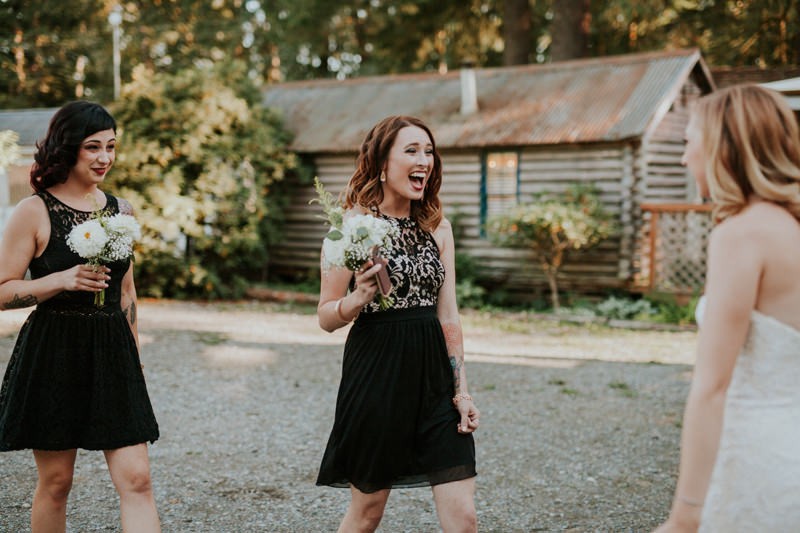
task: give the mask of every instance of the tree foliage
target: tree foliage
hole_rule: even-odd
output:
[[[248,282],[265,276],[269,245],[278,238],[286,194],[281,184],[287,176],[300,170],[298,160],[286,151],[287,135],[274,114],[242,96],[248,92],[233,90],[244,82],[240,71],[237,79],[235,68],[223,75],[211,68],[187,68],[175,74],[156,73],[142,66],[133,73],[133,81],[124,87],[121,101],[112,109],[121,127],[119,134],[121,142],[112,185],[116,193],[132,202],[143,228],[141,255],[145,260],[137,263],[137,280],[143,294],[158,296],[232,297],[241,295]]]
[[[188,67],[243,62],[249,76],[257,85],[270,81],[457,69],[468,60],[479,66],[545,61],[582,55],[593,56],[697,46],[711,65],[787,66],[800,64],[800,8],[795,0],[528,0],[526,9],[525,0],[270,0],[163,0],[157,1],[131,0],[118,3],[123,7],[121,79],[130,81],[134,68],[141,63],[153,71],[175,73]],[[0,51],[0,105],[15,107],[57,105],[78,96],[108,102],[112,92],[112,42],[108,14],[118,0],[5,0],[0,5]]]
[[[612,235],[615,230],[615,226],[612,216],[606,212],[599,200],[597,194],[590,188],[574,186],[566,193],[565,198],[541,199],[528,204],[520,204],[502,214],[490,218],[487,224],[487,232],[494,243],[502,246],[526,248],[531,250],[540,264],[548,280],[553,308],[557,311],[560,307],[558,291],[558,275],[566,253],[584,250],[593,246]]]

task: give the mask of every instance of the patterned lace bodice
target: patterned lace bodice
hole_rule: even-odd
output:
[[[394,301],[392,308],[399,309],[415,307],[432,306],[438,304],[438,293],[444,281],[445,272],[438,247],[432,235],[418,226],[417,222],[410,218],[397,218],[379,215],[398,227],[398,235],[392,238],[391,252],[387,254],[389,272],[393,287],[391,296]],[[374,301],[363,308],[362,312],[378,312],[381,307]]]
[[[66,270],[78,264],[83,264],[87,261],[71,250],[67,244],[67,236],[73,227],[89,219],[93,213],[71,208],[45,190],[36,194],[44,201],[49,214],[51,230],[47,247],[41,255],[33,259],[29,266],[32,278],[36,279],[52,273]],[[131,260],[126,260],[106,264],[111,270],[105,297],[106,306],[120,302],[121,282],[128,269]],[[64,306],[73,304],[77,306],[93,305],[94,293],[83,291],[64,291],[41,303],[40,307]],[[114,196],[105,193],[107,203],[103,209],[110,215],[120,213],[120,204]],[[126,208],[126,215],[131,211]],[[130,204],[123,202],[126,207]]]

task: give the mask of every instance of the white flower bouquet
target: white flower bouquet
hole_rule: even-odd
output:
[[[355,272],[371,259],[375,263],[383,263],[383,268],[377,276],[379,290],[375,296],[382,310],[388,309],[393,303],[391,296],[392,286],[386,268],[388,263],[383,258],[391,249],[391,237],[397,234],[397,228],[387,220],[364,214],[351,216],[344,220],[344,210],[325,189],[319,180],[315,178],[315,187],[318,197],[312,201],[321,204],[330,228],[323,242],[323,269],[334,267],[343,267]]]
[[[70,249],[86,260],[91,265],[97,267],[104,264],[129,259],[133,254],[133,244],[141,235],[140,226],[133,216],[121,214],[109,216],[103,211],[95,211],[92,217],[84,222],[73,227],[67,237],[67,243]],[[105,302],[105,290],[95,293],[94,303],[98,306],[103,306]]]

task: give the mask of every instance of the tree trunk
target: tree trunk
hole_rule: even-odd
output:
[[[553,312],[557,314],[560,309],[560,303],[557,282],[557,276],[558,272],[557,268],[553,268],[549,265],[543,265],[544,271],[547,277],[550,290],[551,302],[553,308]]]
[[[531,51],[531,35],[532,15],[529,0],[503,0],[503,35],[504,41],[503,64],[507,66],[528,63]]]
[[[586,57],[588,52],[588,36],[591,18],[589,9],[591,0],[559,0],[553,3],[554,15],[550,32],[552,39],[550,50],[551,61],[558,61]]]

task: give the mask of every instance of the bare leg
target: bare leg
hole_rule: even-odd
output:
[[[444,533],[477,533],[477,520],[474,502],[475,477],[467,479],[433,486],[434,499],[441,527]]]
[[[338,533],[370,533],[376,530],[381,521],[386,503],[390,493],[389,489],[381,490],[374,493],[364,493],[351,486],[351,503],[338,529]]]
[[[77,450],[73,449],[62,451],[47,451],[37,450],[33,451],[38,473],[38,480],[33,499],[31,515],[31,533],[64,533],[66,529],[66,509],[68,496],[72,486],[73,474]]]
[[[127,533],[157,533],[161,531],[159,519],[152,491],[147,445],[143,443],[113,450],[104,451],[112,480],[120,497],[120,503],[122,530]]]

